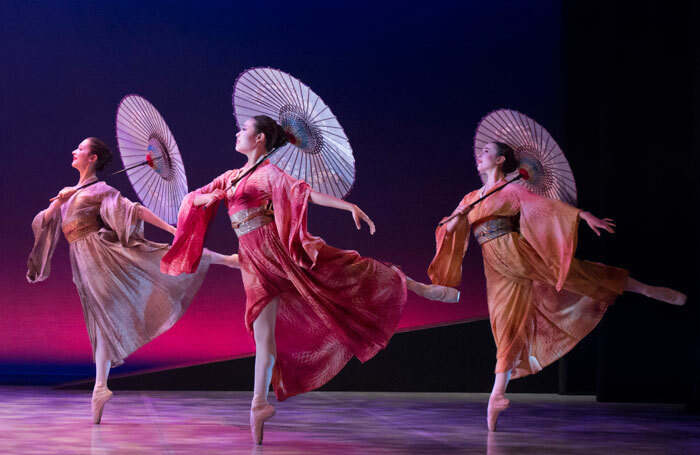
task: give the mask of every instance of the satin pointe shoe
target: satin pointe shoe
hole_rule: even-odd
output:
[[[455,303],[459,301],[460,296],[460,292],[454,288],[431,284],[429,285],[418,283],[418,294],[426,298],[431,300],[449,303]]]
[[[489,400],[489,403],[487,411],[487,424],[489,432],[493,432],[497,431],[497,423],[500,413],[509,407],[509,400],[504,397],[493,401]]]
[[[686,295],[678,291],[669,288],[661,287],[652,287],[650,286],[645,294],[649,297],[663,302],[668,303],[673,305],[682,306],[686,303],[687,299]]]
[[[271,405],[267,403],[262,403],[264,404],[257,405],[251,408],[250,415],[250,423],[252,436],[255,444],[258,445],[262,444],[263,438],[264,422],[275,415],[275,408]]]
[[[91,405],[93,422],[95,425],[100,423],[104,408],[105,404],[112,398],[113,394],[105,385],[101,387],[98,387],[93,390]]]

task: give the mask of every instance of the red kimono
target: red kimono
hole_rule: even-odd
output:
[[[385,346],[396,329],[406,301],[406,278],[398,269],[378,261],[360,256],[357,252],[333,248],[307,231],[307,205],[312,189],[303,181],[294,179],[275,166],[266,162],[239,183],[234,190],[228,190],[231,181],[237,177],[239,170],[227,171],[209,184],[189,194],[182,203],[178,223],[178,230],[173,247],[163,259],[160,269],[167,274],[191,273],[196,270],[201,255],[207,226],[216,209],[216,205],[204,209],[193,205],[195,195],[224,190],[229,215],[272,203],[274,221],[239,236],[239,259],[247,299],[245,318],[246,328],[252,333],[253,323],[264,307],[276,297],[280,296],[275,333],[278,356],[274,368],[272,382],[278,401],[317,388],[333,378],[354,355],[364,363]]]

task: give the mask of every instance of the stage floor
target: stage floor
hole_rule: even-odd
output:
[[[454,454],[458,453],[515,454],[676,454],[700,453],[700,416],[683,414],[681,405],[596,403],[594,398],[551,395],[511,394],[511,408],[502,415],[498,433],[487,433],[485,425],[487,394],[363,393],[312,392],[277,405],[277,414],[266,426],[264,447],[252,445],[248,423],[249,392],[195,392],[117,391],[105,409],[101,425],[92,425],[90,418],[90,393],[85,391],[58,391],[46,388],[0,387],[0,453],[17,454],[251,454]]]

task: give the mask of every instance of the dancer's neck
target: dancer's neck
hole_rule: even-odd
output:
[[[255,148],[257,149],[251,151],[250,153],[246,153],[248,160],[245,166],[244,167],[246,170],[254,165],[260,158],[266,154],[266,151],[263,149],[259,149]]]
[[[96,174],[94,169],[88,169],[86,170],[81,170],[80,173],[80,178],[78,184],[75,186],[81,186],[89,180],[96,177]]]
[[[483,189],[488,190],[494,186],[503,179],[505,178],[505,174],[503,172],[500,168],[495,168],[486,171],[487,178]]]

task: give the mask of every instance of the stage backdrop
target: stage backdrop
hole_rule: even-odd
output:
[[[481,116],[500,107],[515,108],[535,118],[556,137],[560,137],[560,1],[543,1],[526,5],[518,1],[469,2],[441,1],[414,5],[409,2],[134,2],[31,2],[7,0],[0,4],[0,61],[2,178],[0,184],[1,235],[0,272],[0,383],[56,383],[93,375],[91,352],[78,296],[72,281],[67,244],[62,240],[53,258],[51,276],[43,283],[29,285],[25,278],[27,256],[32,246],[31,219],[60,188],[77,182],[77,172],[70,167],[72,151],[85,136],[99,136],[116,149],[114,119],[120,98],[134,92],[150,100],[166,119],[182,152],[191,190],[205,184],[225,170],[241,166],[245,159],[234,151],[235,124],[231,104],[232,83],[240,72],[252,66],[270,66],[286,71],[304,81],[328,103],[344,127],[354,149],[358,177],[348,199],[363,208],[377,224],[377,233],[371,237],[365,227],[357,232],[349,214],[315,206],[310,209],[309,229],[332,245],[398,264],[414,279],[427,280],[426,269],[434,253],[434,228],[442,216],[449,214],[465,193],[479,186],[471,148],[474,129]],[[195,364],[250,355],[254,345],[243,325],[244,293],[239,272],[214,266],[186,315],[174,328],[130,357],[115,373]],[[486,317],[484,277],[479,249],[472,244],[465,260],[461,302],[454,304],[431,303],[411,295],[400,326],[402,331]],[[235,252],[238,244],[222,209],[212,225],[207,247],[225,253]],[[126,196],[136,198],[125,176],[108,180]],[[147,237],[168,242],[168,236],[147,228]],[[117,158],[111,170],[122,165]]]

